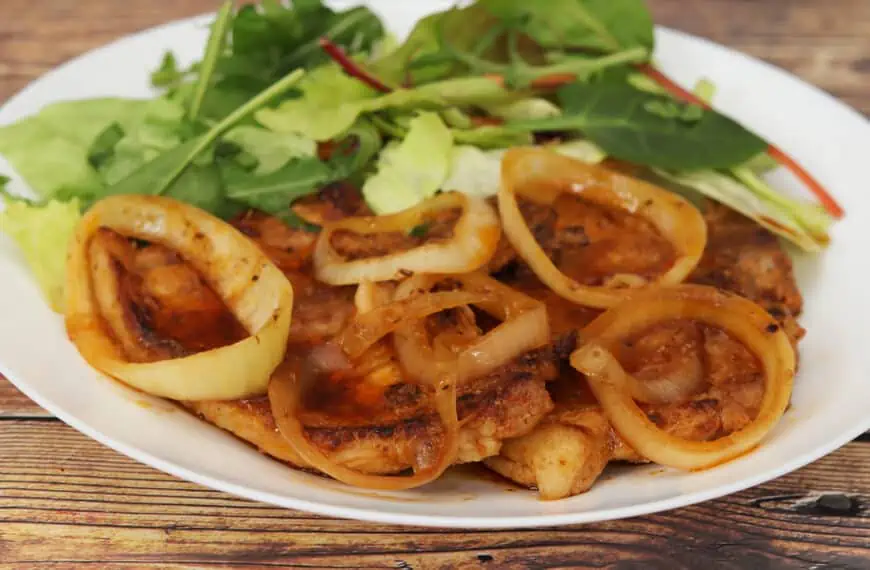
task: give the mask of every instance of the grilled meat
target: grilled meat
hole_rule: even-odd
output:
[[[624,350],[619,357],[625,367],[639,379],[653,379],[675,374],[703,376],[703,386],[685,403],[644,407],[650,419],[665,431],[688,439],[709,440],[737,430],[749,423],[756,415],[763,393],[759,364],[746,348],[721,330],[683,322],[662,324],[634,340],[635,356]],[[528,435],[504,442],[500,455],[484,460],[488,467],[521,485],[538,488],[543,498],[553,499],[581,493],[589,489],[610,461],[643,461],[612,429],[579,374],[568,369],[548,388],[557,407]],[[691,282],[713,286],[742,295],[767,309],[779,321],[795,345],[805,332],[795,320],[802,307],[802,300],[793,275],[791,261],[774,236],[748,219],[717,204],[707,203],[704,211],[709,233],[707,249],[697,269],[690,277]],[[581,329],[595,315],[577,314],[574,326]],[[566,312],[554,301],[548,302],[559,310],[555,322],[565,319]],[[570,328],[570,323],[562,323],[562,329]]]
[[[502,440],[527,434],[553,407],[544,384],[556,376],[556,366],[547,348],[525,355],[489,375],[460,388],[458,402],[458,414],[461,422],[460,445],[457,462],[473,462],[498,453]],[[387,388],[385,395],[391,417],[370,417],[366,423],[359,423],[358,418],[333,418],[333,426],[321,420],[316,427],[307,427],[306,435],[335,461],[364,473],[397,473],[415,464],[415,455],[422,446],[436,438],[441,428],[437,416],[422,391],[414,384],[400,383]],[[208,421],[249,442],[265,453],[296,466],[306,467],[278,432],[267,399],[256,400],[184,402],[186,407]]]

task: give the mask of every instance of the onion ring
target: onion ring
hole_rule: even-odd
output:
[[[346,369],[349,364],[342,365],[340,370],[326,369],[317,362],[343,362],[332,351],[342,350],[345,362],[359,357],[384,337],[407,323],[409,319],[420,319],[443,310],[484,301],[486,295],[458,290],[412,296],[373,308],[357,316],[336,338],[317,348],[318,358],[303,358],[296,354],[290,354],[286,362],[280,366],[269,383],[268,392],[271,409],[280,433],[307,464],[337,480],[355,486],[373,489],[390,490],[408,489],[422,485],[439,477],[452,463],[458,451],[459,423],[456,404],[458,370],[440,369],[442,373],[435,377],[429,375],[418,379],[433,390],[436,410],[444,430],[444,438],[433,463],[409,476],[387,476],[363,474],[333,462],[327,455],[307,439],[304,426],[298,418],[302,393],[308,383],[315,381],[319,374],[338,372]],[[324,350],[330,358],[322,358]]]
[[[351,217],[324,224],[316,244],[313,257],[316,277],[323,282],[332,285],[356,284],[366,280],[376,282],[396,279],[408,272],[455,274],[473,271],[486,264],[495,252],[500,236],[500,226],[497,214],[483,198],[470,197],[458,192],[449,192],[437,195],[414,207],[395,214],[382,216]],[[387,232],[407,232],[424,222],[431,214],[460,207],[464,212],[455,225],[452,238],[445,242],[424,244],[412,249],[376,257],[349,261],[337,252],[331,244],[332,234],[341,229],[364,235]]]
[[[687,285],[635,294],[630,300],[604,313],[581,332],[581,340],[570,358],[571,365],[586,376],[589,385],[616,431],[643,457],[659,464],[690,470],[700,470],[726,462],[750,451],[766,436],[783,414],[790,400],[795,368],[795,353],[787,336],[768,313],[751,301],[707,287]],[[674,318],[688,318],[721,328],[741,342],[757,357],[764,371],[765,392],[756,418],[742,429],[714,441],[692,441],[673,436],[659,429],[638,406],[631,394],[627,374],[613,355],[616,343],[625,336],[643,329],[659,321]]]
[[[69,249],[66,288],[66,327],[68,335],[84,358],[96,369],[144,392],[178,400],[234,399],[260,395],[266,390],[270,375],[283,358],[290,326],[293,297],[291,284],[253,242],[226,223],[194,207],[166,197],[125,195],[109,197],[95,204],[81,220]],[[175,251],[194,268],[222,299],[251,336],[231,345],[180,358],[142,363],[129,362],[124,351],[108,330],[95,298],[95,280],[108,278],[106,264],[93,264],[90,248],[93,236],[101,228],[108,228],[123,235],[161,244]]]
[[[545,305],[481,273],[473,273],[459,276],[448,276],[469,292],[487,295],[478,302],[471,303],[503,322],[463,350],[453,359],[443,359],[437,355],[429,339],[422,320],[414,321],[396,329],[393,341],[401,364],[412,376],[432,380],[451,368],[458,367],[458,380],[460,384],[484,375],[506,364],[519,355],[547,344],[551,340]],[[420,292],[425,293],[446,276],[418,275],[403,282],[396,291],[396,299],[403,299]]]
[[[600,205],[623,210],[646,218],[675,248],[677,257],[672,267],[655,281],[644,285],[674,285],[683,281],[699,262],[706,243],[706,224],[699,211],[684,199],[650,184],[598,166],[584,163],[545,149],[522,148],[508,150],[502,162],[502,185],[497,197],[504,233],[515,249],[543,283],[563,298],[585,306],[607,308],[621,302],[632,289],[589,286],[577,282],[561,272],[535,240],[519,209],[516,194],[537,203],[550,204],[562,193],[569,192]],[[622,274],[615,284],[642,284]]]

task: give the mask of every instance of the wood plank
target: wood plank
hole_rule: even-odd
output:
[[[7,418],[41,418],[52,417],[51,414],[43,409],[23,394],[0,374],[0,419]]]
[[[59,423],[0,421],[0,559],[11,568],[34,568],[49,558],[55,567],[178,567],[254,566],[324,568],[528,568],[580,566],[631,568],[698,568],[709,563],[724,568],[867,568],[870,556],[870,443],[854,443],[802,470],[762,486],[715,501],[662,514],[621,521],[538,530],[484,531],[412,529],[333,519],[258,504],[176,479],[123,457]],[[832,490],[831,494],[820,506],[818,497]]]

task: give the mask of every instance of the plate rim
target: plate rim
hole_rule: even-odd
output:
[[[63,407],[43,399],[37,388],[11,374],[4,362],[0,359],[0,372],[22,393],[63,422],[93,440],[138,462],[184,480],[236,496],[284,508],[293,509],[321,515],[376,523],[423,527],[443,527],[473,529],[502,529],[541,528],[569,524],[585,524],[640,516],[698,504],[751,488],[799,469],[829,454],[870,429],[870,414],[862,425],[856,425],[809,452],[791,458],[776,468],[739,479],[733,483],[670,498],[619,507],[565,513],[513,516],[470,517],[381,512],[376,509],[333,505],[262,491],[199,473],[168,461],[114,438],[67,414]],[[799,83],[824,99],[826,103],[848,113],[850,120],[862,123],[864,127],[870,129],[870,119],[834,95],[794,74],[768,62],[701,36],[663,26],[656,25],[657,34],[671,35],[683,41],[697,42],[716,50],[723,50],[745,63],[763,66],[764,72]],[[0,107],[0,112],[27,99],[31,90],[51,76],[76,65],[83,60],[117,48],[119,44],[148,35],[163,33],[174,28],[182,28],[207,23],[214,13],[204,13],[195,16],[174,20],[125,35],[76,56],[45,72],[8,98]]]

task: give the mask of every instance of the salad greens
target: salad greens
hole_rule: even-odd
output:
[[[64,281],[67,246],[73,235],[81,215],[77,201],[61,202],[52,200],[40,208],[21,200],[8,200],[5,211],[0,212],[0,230],[7,234],[15,240],[23,254],[51,308],[58,312],[63,309]]]
[[[724,168],[744,162],[764,151],[767,145],[764,141],[727,117],[695,106],[676,102],[666,97],[638,90],[627,83],[607,80],[599,82],[575,83],[561,89],[558,96],[563,112],[557,117],[506,123],[508,128],[532,131],[580,131],[610,155],[629,162],[661,168],[688,170]]]
[[[392,213],[406,209],[435,194],[447,177],[453,143],[451,132],[436,113],[424,112],[410,121],[406,137],[399,143],[392,143],[385,148],[378,161],[376,173],[367,179],[361,190],[364,197],[375,213],[380,214]]]
[[[543,135],[560,152],[595,164],[608,157],[636,164],[658,180],[727,204],[809,252],[823,248],[832,216],[817,206],[784,196],[767,184],[762,176],[781,162],[800,175],[835,214],[837,206],[810,177],[763,139],[709,106],[713,83],[701,81],[694,95],[686,93],[651,66],[655,28],[642,0],[482,0],[421,19],[403,42],[386,35],[380,18],[363,6],[336,12],[317,0],[263,0],[237,8],[229,0],[218,10],[200,62],[186,63],[167,52],[149,76],[158,94],[150,99],[104,98],[56,103],[14,124],[0,127],[0,153],[36,195],[31,203],[9,197],[0,224],[22,246],[55,308],[61,270],[57,255],[81,211],[103,197],[115,194],[166,194],[227,218],[252,207],[277,216],[289,224],[313,229],[292,213],[292,202],[333,182],[347,180],[361,188],[370,207],[379,214],[404,209],[439,191],[455,189],[488,197],[498,191],[500,161],[507,147],[533,144]]]

